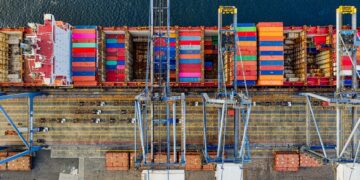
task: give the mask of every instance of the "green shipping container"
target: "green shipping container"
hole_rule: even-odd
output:
[[[96,43],[73,43],[73,48],[96,48]]]
[[[237,27],[236,30],[238,32],[256,32],[256,30],[257,32],[256,27]]]
[[[257,56],[236,56],[236,60],[239,61],[241,60],[242,57],[242,60],[247,61],[256,61],[257,60]]]
[[[117,65],[117,61],[111,61],[107,60],[106,63],[106,65]]]

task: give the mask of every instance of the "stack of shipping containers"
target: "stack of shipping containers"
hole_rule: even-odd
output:
[[[202,70],[203,66],[201,53],[202,47],[201,48],[202,36],[203,32],[199,29],[194,30],[190,29],[183,29],[179,30],[179,44],[180,48],[179,55],[179,70],[178,74],[179,82],[201,82],[202,74]]]
[[[218,49],[218,36],[207,36],[205,31],[204,44],[204,76],[207,81],[216,80],[217,78],[217,69]]]
[[[0,33],[0,82],[7,82],[8,70],[8,35],[4,33]]]
[[[283,85],[284,62],[283,41],[283,22],[262,22],[257,25],[258,29],[259,39],[259,72],[258,85]]]
[[[162,74],[165,74],[167,69],[167,48],[166,50],[167,42],[167,38],[163,37],[159,37],[155,39],[154,46],[154,54],[155,56],[154,61],[155,73],[159,73],[161,69]],[[176,77],[176,33],[172,32],[169,39],[170,45],[170,52],[169,56],[170,60],[170,81],[175,81]]]
[[[146,77],[146,73],[147,55],[147,46],[148,40],[147,36],[136,36],[132,35],[131,42],[132,40],[133,50],[132,48],[133,58],[133,78],[135,78],[131,81],[144,81]]]
[[[237,28],[236,31],[238,35],[237,48],[235,57],[237,70],[236,78],[238,86],[244,85],[246,82],[246,85],[255,85],[257,78],[257,32],[255,24],[251,23],[246,23],[242,24],[237,24]]]
[[[124,82],[129,80],[129,75],[131,71],[132,67],[132,58],[129,56],[128,49],[126,46],[126,38],[127,40],[125,31],[124,31],[120,33],[118,32],[109,32],[105,34],[105,44],[106,48],[105,53],[106,54],[105,59],[106,78],[106,82]]]
[[[318,85],[325,86],[330,85],[333,70],[332,59],[332,52],[331,31],[331,27],[307,27],[307,85],[310,86],[320,86]]]
[[[96,86],[97,84],[96,78],[97,60],[97,26],[77,26],[72,32],[72,75],[73,81],[75,86]]]
[[[307,68],[306,59],[306,41],[305,32],[303,27],[287,27],[284,31],[284,69],[285,67],[284,74],[284,85],[289,86],[300,86],[304,85],[306,77],[306,66]]]

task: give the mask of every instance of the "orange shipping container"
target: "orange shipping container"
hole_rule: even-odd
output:
[[[284,39],[284,37],[282,36],[260,36],[259,39],[259,41],[283,41]]]
[[[199,54],[180,54],[179,57],[181,59],[200,59],[201,57],[201,55]]]
[[[269,32],[283,32],[283,27],[259,27],[258,30],[260,32],[266,32],[264,31]]]
[[[237,46],[256,46],[257,44],[257,42],[255,41],[238,41],[237,44]]]
[[[281,75],[260,75],[259,78],[259,80],[264,81],[272,81],[270,80],[279,81],[283,81],[284,77]]]
[[[81,67],[95,67],[96,66],[95,62],[72,62],[72,66]]]
[[[284,47],[282,46],[260,46],[259,49],[261,51],[283,51],[284,49]]]
[[[259,22],[257,25],[257,27],[282,27],[283,26],[283,22]]]
[[[72,32],[74,34],[95,34],[96,33],[96,29],[73,29]]]
[[[283,60],[284,60],[284,56],[259,56],[259,60],[280,60],[278,61]]]
[[[258,80],[257,83],[257,85],[262,86],[281,86],[283,85],[283,81],[278,81],[266,80],[268,81],[264,80]]]
[[[96,81],[95,76],[72,76],[73,81],[85,82],[88,81]]]

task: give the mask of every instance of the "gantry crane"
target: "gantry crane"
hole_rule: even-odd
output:
[[[146,85],[144,91],[135,98],[135,161],[137,166],[149,166],[153,168],[159,167],[160,168],[166,167],[168,169],[174,166],[180,166],[185,164],[186,156],[186,105],[184,92],[177,96],[173,96],[170,89],[170,0],[150,0],[149,22],[148,49],[146,75]],[[155,161],[155,154],[166,154],[166,162]],[[177,123],[177,106],[181,106],[181,116],[178,122],[182,126],[178,132]],[[140,142],[140,146],[138,149],[136,140],[139,136]],[[165,126],[165,133],[166,137],[163,141],[163,126]],[[181,153],[180,160],[176,159],[179,151]],[[155,44],[161,48],[154,48]],[[181,137],[179,141],[176,137]],[[173,139],[170,139],[171,135]]]
[[[7,121],[12,127],[21,140],[24,145],[26,150],[23,151],[11,156],[4,159],[0,160],[0,164],[4,164],[10,161],[14,160],[23,156],[31,154],[40,150],[44,147],[42,146],[35,146],[34,143],[33,137],[35,132],[37,132],[33,125],[34,119],[34,108],[33,104],[34,102],[34,98],[38,96],[44,95],[46,93],[37,92],[33,92],[31,93],[9,94],[0,94],[0,101],[15,99],[20,98],[27,98],[28,100],[28,106],[27,113],[28,119],[24,121],[26,122],[27,120],[27,132],[21,132],[11,117],[4,108],[0,104],[0,111]],[[0,146],[0,150],[3,150],[9,148],[8,146]],[[25,133],[27,136],[27,138],[24,137]]]
[[[204,156],[207,163],[217,163],[222,164],[222,168],[224,168],[224,163],[228,163],[242,165],[250,160],[250,150],[247,137],[247,130],[252,106],[246,86],[246,93],[237,92],[237,82],[236,77],[237,71],[235,59],[230,59],[235,56],[238,48],[236,42],[238,39],[236,31],[237,25],[237,8],[233,6],[220,6],[218,10],[218,89],[215,98],[210,98],[207,93],[202,93],[203,104],[203,108]],[[211,146],[208,142],[208,136],[207,123],[208,125],[207,112],[209,107],[216,108],[218,115],[217,127],[218,131],[216,150],[216,157],[210,157],[209,153]],[[227,14],[233,15],[233,23],[230,29],[223,28],[223,15]],[[227,125],[230,118],[234,125],[230,128],[234,134],[229,142],[226,142],[227,138],[231,136],[227,132],[228,128]],[[225,69],[230,69],[225,67],[226,62],[228,67],[234,67],[232,74],[235,76],[233,78],[225,75]],[[226,81],[232,81],[232,89],[228,90]],[[231,119],[228,114],[229,110],[233,110],[234,115]],[[224,155],[226,152],[226,158]],[[240,62],[242,65],[242,60]]]
[[[336,90],[333,98],[326,97],[312,93],[302,93],[300,94],[306,97],[306,104],[308,115],[307,122],[306,141],[307,143],[303,150],[307,151],[323,158],[327,162],[340,163],[349,162],[353,162],[354,165],[359,162],[357,157],[360,143],[359,143],[358,138],[359,132],[358,127],[360,123],[360,120],[357,114],[357,108],[360,104],[360,101],[358,93],[358,82],[359,74],[357,70],[357,62],[356,57],[357,49],[360,43],[357,27],[357,11],[355,6],[340,6],[336,11],[336,48],[335,46],[336,54]],[[335,151],[337,152],[333,156],[327,153],[320,131],[320,127],[317,123],[311,102],[311,98],[326,102],[331,106],[335,107],[336,111],[336,146]],[[341,118],[345,107],[351,107],[352,117],[352,130],[350,134],[346,139],[345,145],[343,141],[345,129],[342,128],[345,121]],[[312,119],[321,145],[322,153],[318,153],[310,149],[311,146],[310,141],[310,131],[309,129],[310,119]],[[343,19],[345,15],[351,15],[351,28],[344,28],[343,23]],[[351,70],[343,68],[343,63],[345,59],[349,59],[351,62]],[[352,83],[350,89],[349,84],[345,83],[345,76],[348,76]],[[350,152],[348,148],[350,144],[352,145]],[[358,172],[360,167],[357,168]]]

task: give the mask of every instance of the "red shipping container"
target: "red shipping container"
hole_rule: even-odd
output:
[[[194,73],[192,72],[196,73],[200,71],[200,69],[198,68],[179,68],[179,71],[182,73]]]
[[[125,54],[125,49],[123,48],[106,48],[106,51],[107,53],[112,52],[124,52]]]
[[[245,66],[238,65],[237,67],[237,71],[241,71],[245,70],[249,71],[247,70],[256,71],[257,71],[257,66],[253,66],[243,65]]]
[[[72,52],[75,53],[95,53],[96,52],[96,48],[72,48]]]
[[[110,60],[121,61],[125,61],[125,56],[106,56],[106,60]]]
[[[107,39],[114,39],[121,38],[125,38],[125,35],[123,34],[107,34],[105,35]]]
[[[257,76],[246,76],[245,78],[242,76],[237,76],[237,80],[257,80]]]
[[[247,71],[246,69],[245,72],[241,70],[237,72],[237,76],[241,76],[242,77],[245,73],[245,76],[256,76],[257,75],[257,71],[249,70]]]
[[[201,36],[201,31],[179,31],[179,36]]]
[[[237,32],[238,36],[243,37],[252,37],[257,36],[257,33],[255,32]]]
[[[341,59],[342,66],[350,66],[351,68],[352,64],[351,60],[349,56],[342,56]]]
[[[107,70],[106,73],[107,75],[112,76],[116,76],[120,74],[125,74],[125,70]]]
[[[72,57],[96,57],[96,52],[92,53],[72,53]]]
[[[179,64],[179,68],[184,68],[182,69],[190,68],[194,68],[201,69],[201,64]]]
[[[125,56],[125,52],[107,52],[106,55],[109,56]]]
[[[201,43],[201,41],[180,41],[180,45],[200,45]]]
[[[319,45],[326,44],[326,36],[315,36],[313,40],[315,45],[318,46]]]

